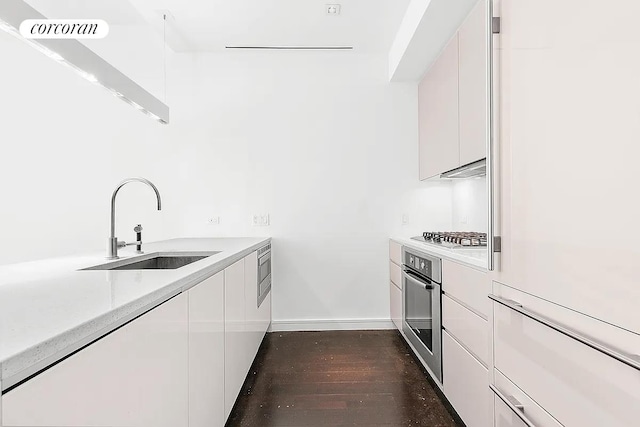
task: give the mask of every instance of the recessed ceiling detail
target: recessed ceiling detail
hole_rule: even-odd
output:
[[[229,49],[262,50],[353,50],[353,46],[227,46],[224,48]]]

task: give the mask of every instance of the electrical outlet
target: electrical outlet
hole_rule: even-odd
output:
[[[220,223],[220,218],[219,216],[215,216],[207,219],[208,224],[215,225],[219,225]]]
[[[268,226],[270,225],[270,221],[269,214],[254,214],[253,217],[252,222],[253,226]]]
[[[402,224],[408,224],[409,222],[409,215],[406,213],[405,212],[402,216]]]

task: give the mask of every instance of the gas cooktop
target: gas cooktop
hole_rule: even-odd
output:
[[[478,232],[424,232],[422,236],[411,237],[411,239],[425,243],[450,249],[465,248],[475,248],[487,246],[487,234]]]

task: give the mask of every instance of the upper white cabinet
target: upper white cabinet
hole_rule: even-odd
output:
[[[635,193],[638,181],[637,160],[640,155],[640,121],[638,115],[640,56],[634,53],[640,50],[639,2],[635,0],[612,0],[607,2],[607,16],[603,19],[602,3],[580,0],[540,1],[502,0],[496,12],[502,19],[497,62],[500,79],[500,184],[500,220],[502,251],[496,280],[639,334],[640,269],[636,267],[640,254],[636,224],[640,214],[640,204]]]
[[[426,74],[419,86],[419,139],[420,179],[424,180],[455,168],[486,158],[488,117],[487,56],[487,39],[488,25],[486,0],[478,2],[459,30]]]
[[[458,93],[458,38],[456,34],[424,77],[419,86],[419,162],[420,179],[423,180],[438,175],[442,172],[459,167]]]
[[[187,427],[189,419],[188,388],[188,303],[186,294],[180,294],[43,372],[2,396],[2,425],[6,427],[26,426],[93,427],[163,427]]]
[[[460,165],[468,164],[486,157],[487,143],[487,117],[488,99],[487,76],[487,5],[486,0],[480,0],[459,30],[459,88],[458,92],[459,100],[459,161]]]
[[[204,281],[188,291],[189,305],[189,427],[207,427],[224,425],[224,277],[224,273],[220,272]]]

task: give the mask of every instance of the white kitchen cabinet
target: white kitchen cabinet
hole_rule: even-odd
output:
[[[596,427],[605,426],[628,427],[636,426],[640,415],[640,371],[628,366],[537,321],[501,303],[494,302],[493,307],[494,362],[495,368],[564,426]],[[511,295],[509,299],[519,302],[527,313],[542,314],[534,302]],[[541,299],[538,305],[549,304]],[[558,322],[544,315],[546,319]]]
[[[491,423],[492,394],[489,385],[489,379],[488,370],[472,355],[459,344],[447,331],[443,331],[443,381],[444,393],[467,427],[489,427]]]
[[[636,267],[639,256],[636,222],[640,215],[640,205],[634,192],[638,180],[637,160],[640,155],[640,123],[638,115],[640,56],[631,53],[640,50],[639,2],[635,0],[611,0],[606,3],[606,19],[603,19],[602,3],[580,0],[541,0],[537,1],[503,0],[496,3],[502,23],[501,34],[495,37],[499,44],[497,68],[500,78],[499,120],[500,190],[502,194],[499,212],[502,243],[498,275],[495,280],[636,333],[640,333],[640,316],[636,313],[640,294],[640,270]]]
[[[204,427],[223,426],[225,421],[224,404],[224,273],[220,272],[197,285],[188,291],[189,305],[189,427]]]
[[[225,397],[224,401],[225,409],[225,420],[228,418],[248,372],[247,362],[249,349],[245,324],[245,305],[244,258],[233,264],[224,270],[224,348],[225,356],[224,375]]]
[[[244,258],[244,267],[245,271],[244,275],[245,293],[245,310],[246,346],[250,351],[247,356],[246,364],[250,367],[264,335],[264,331],[261,330],[261,325],[258,305],[257,304],[257,298],[258,290],[257,286],[258,274],[258,264],[257,251]]]
[[[260,342],[258,344],[259,347],[263,339],[271,324],[272,303],[271,294],[271,290],[265,298],[259,307],[258,312],[259,326],[261,334]]]
[[[401,267],[397,264],[392,261],[389,262],[390,274],[390,278],[393,283],[397,286],[401,288],[402,286],[402,274]]]
[[[402,312],[403,308],[402,287],[402,274],[400,265],[402,264],[402,246],[398,243],[390,239],[389,250],[390,289],[390,318],[398,330],[402,332]]]
[[[532,424],[536,427],[561,427],[563,426],[520,389],[503,375],[498,370],[495,375],[494,412],[494,427],[527,427],[525,422],[521,418],[515,411],[517,411]],[[512,404],[515,409],[509,407],[504,401],[505,400]]]
[[[491,278],[487,272],[454,262],[447,260],[442,260],[442,275],[443,279],[442,288],[444,292],[484,319],[488,318],[491,305],[488,296],[491,291]]]
[[[389,244],[389,248],[390,260],[396,264],[397,265],[401,265],[402,263],[402,245],[390,239]]]
[[[392,282],[390,282],[390,313],[391,319],[398,330],[402,331],[402,290]]]
[[[495,397],[494,418],[494,427],[528,427],[525,422],[520,419],[499,397]]]
[[[445,171],[457,168],[460,160],[458,114],[458,38],[457,33],[445,48],[419,84],[419,175],[422,180],[438,175]]]
[[[486,157],[487,141],[487,107],[488,103],[487,80],[487,16],[486,12],[487,0],[479,0],[459,30],[459,133],[459,164],[463,165],[471,163]]]
[[[450,298],[445,294],[442,299],[442,326],[482,363],[485,367],[488,366],[489,342],[489,329],[488,322]]]
[[[26,426],[91,427],[135,426],[140,427],[188,427],[188,300],[186,294],[180,294],[58,363],[2,396],[2,425],[6,427]]]

